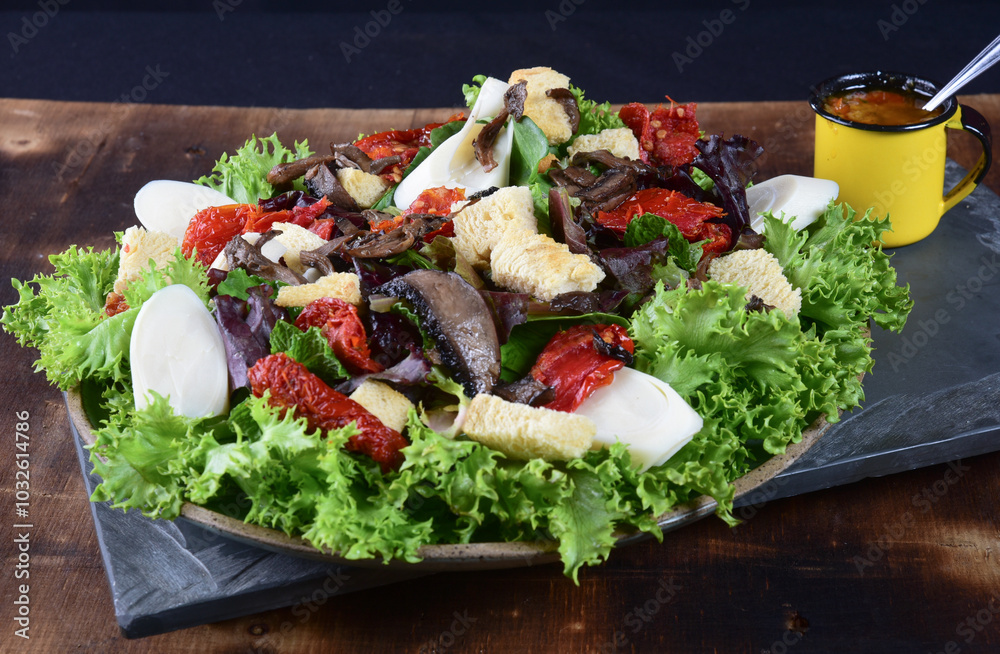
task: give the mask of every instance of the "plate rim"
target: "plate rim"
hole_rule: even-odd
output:
[[[318,548],[300,536],[290,536],[281,531],[248,523],[189,502],[183,502],[179,518],[239,542],[279,553],[354,567],[416,569],[431,571],[480,570],[523,567],[554,563],[560,560],[557,541],[518,541],[423,545],[416,551],[422,560],[413,562],[396,559],[349,559],[328,548]],[[833,426],[822,413],[803,431],[801,440],[787,445],[785,453],[772,456],[755,468],[733,481],[734,501],[752,492],[770,481],[793,464]],[[656,518],[657,524],[664,533],[701,520],[715,511],[718,503],[709,496],[703,495],[678,505]],[[64,392],[69,417],[83,444],[90,447],[95,441],[89,419],[84,408],[80,384]],[[638,531],[616,531],[616,548],[651,538],[651,534]]]

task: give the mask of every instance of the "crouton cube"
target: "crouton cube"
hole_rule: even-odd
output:
[[[540,458],[547,460],[568,460],[581,457],[591,448],[596,431],[595,423],[585,416],[509,402],[493,395],[477,394],[471,402],[463,425],[463,432],[471,438],[514,459],[525,460]]]
[[[142,271],[148,269],[150,260],[154,260],[154,267],[158,268],[173,260],[174,252],[180,244],[174,236],[166,233],[155,231],[148,231],[141,227],[133,226],[127,229],[123,235],[119,261],[118,273],[114,286],[114,291],[119,294],[126,288],[129,282],[139,278]]]
[[[368,379],[363,382],[349,397],[378,418],[384,425],[401,433],[405,427],[410,409],[415,407],[411,401],[405,396],[386,384],[375,380]]]
[[[571,159],[577,152],[592,152],[600,150],[608,150],[616,157],[632,159],[638,161],[640,157],[638,141],[629,128],[617,128],[613,129],[607,129],[592,135],[588,134],[579,136],[574,140],[566,151]]]
[[[524,112],[545,134],[550,145],[558,145],[566,141],[572,136],[573,132],[569,117],[559,101],[547,96],[546,91],[556,88],[569,88],[569,78],[547,67],[533,67],[535,68],[515,70],[511,73],[508,84],[515,84],[522,80],[527,82]]]
[[[454,243],[455,249],[474,267],[481,270],[489,266],[491,251],[508,230],[519,230],[533,233],[537,231],[537,221],[534,214],[534,206],[530,190],[526,187],[505,187],[484,198],[461,209],[453,218],[453,223],[455,232]]]
[[[295,272],[301,274],[305,272],[305,266],[301,263],[299,255],[301,251],[314,250],[327,242],[323,238],[301,226],[291,223],[273,223],[272,229],[283,232],[274,239],[285,246],[286,250],[283,255],[286,266]]]
[[[362,209],[370,208],[384,195],[390,184],[380,176],[371,174],[358,169],[350,168],[341,168],[336,171],[337,180]]]
[[[314,283],[292,286],[283,286],[279,288],[277,297],[275,301],[278,306],[287,307],[302,307],[317,299],[324,297],[329,297],[341,299],[355,306],[361,306],[363,301],[360,291],[360,281],[357,275],[353,273],[339,273],[335,272],[322,277]]]
[[[719,282],[736,284],[748,289],[746,295],[747,300],[756,294],[763,302],[783,311],[790,318],[798,314],[801,308],[801,290],[793,288],[784,275],[780,263],[772,254],[762,249],[735,251],[715,259],[710,264],[708,270],[709,277]]]
[[[544,301],[548,301],[563,293],[578,291],[590,292],[596,289],[597,285],[605,276],[605,272],[586,255],[571,253],[567,245],[558,242],[546,235],[523,231],[510,231],[493,249],[490,264],[493,281],[500,286],[519,292],[528,293]]]

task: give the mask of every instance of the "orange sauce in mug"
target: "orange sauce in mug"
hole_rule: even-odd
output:
[[[913,92],[882,90],[857,90],[830,96],[824,99],[823,109],[836,116],[859,123],[877,125],[907,125],[921,123],[943,113],[943,106],[927,112],[921,108],[928,98]]]

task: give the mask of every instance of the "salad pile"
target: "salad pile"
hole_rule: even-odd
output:
[[[762,149],[748,138],[701,134],[694,104],[661,106],[597,104],[553,70],[530,69],[513,73],[509,83],[479,76],[463,89],[469,111],[423,128],[377,132],[316,155],[305,142],[286,147],[276,136],[250,140],[196,183],[205,201],[172,226],[160,207],[139,219],[145,225],[118,235],[119,247],[105,252],[76,246],[49,258],[55,272],[13,284],[20,299],[3,310],[2,327],[41,355],[36,364],[59,389],[80,388],[95,427],[91,458],[102,481],[92,498],[159,518],[174,519],[187,501],[294,535],[350,558],[419,560],[422,545],[447,543],[555,540],[567,575],[607,558],[618,530],[641,530],[663,538],[654,517],[701,494],[718,501],[717,515],[732,525],[733,481],[795,441],[820,414],[832,421],[864,398],[858,376],[872,368],[868,323],[901,330],[912,303],[877,242],[888,221],[831,203],[800,230],[785,216],[766,214],[760,234],[751,229],[746,197]],[[695,425],[661,461],[623,439],[595,437],[587,399],[615,386],[626,369],[663,381],[697,414]],[[754,275],[727,277],[717,265],[751,252],[769,265],[790,304],[771,297]],[[192,376],[185,382],[157,372],[161,359],[186,357]],[[195,354],[167,351],[172,332],[205,346]],[[634,406],[633,413],[656,412],[657,406]]]

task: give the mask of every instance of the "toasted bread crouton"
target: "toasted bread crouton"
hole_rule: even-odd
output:
[[[148,231],[141,227],[133,226],[127,229],[123,235],[119,260],[118,274],[114,286],[114,291],[119,294],[125,289],[128,283],[138,278],[141,272],[148,269],[150,260],[154,260],[154,267],[158,268],[172,260],[176,249],[180,245],[175,237],[166,233],[155,231]]]
[[[504,187],[490,195],[464,208],[453,217],[455,235],[454,240],[455,249],[474,267],[481,270],[489,266],[491,252],[496,244],[503,239],[505,232],[512,230],[519,230],[533,233],[537,232],[537,224],[531,192],[528,187]]]
[[[616,157],[632,159],[638,161],[640,157],[638,141],[630,129],[626,128],[605,129],[597,134],[589,135],[581,135],[574,140],[566,151],[571,159],[577,152],[592,152],[600,150],[608,150]]]
[[[765,303],[781,310],[790,318],[798,314],[801,307],[801,290],[793,288],[784,275],[779,262],[772,254],[762,249],[736,251],[717,258],[710,263],[708,270],[709,277],[719,282],[736,284],[748,288],[746,298],[756,295]]]
[[[317,299],[324,297],[338,298],[356,306],[361,306],[363,301],[360,291],[360,282],[357,275],[353,273],[339,273],[335,272],[322,277],[314,283],[292,286],[283,286],[279,288],[277,297],[275,301],[278,306],[287,307],[296,307],[305,306]]]
[[[470,403],[463,426],[464,433],[471,438],[514,459],[525,460],[536,458],[548,460],[568,460],[581,457],[591,448],[596,430],[595,422],[585,416],[509,402],[493,395],[477,394]]]
[[[323,238],[301,226],[291,223],[273,223],[272,229],[283,232],[273,239],[285,246],[286,250],[282,256],[287,266],[295,272],[301,274],[305,272],[305,268],[299,259],[299,252],[316,249],[327,242]]]
[[[414,406],[408,398],[385,383],[369,379],[363,382],[349,397],[378,418],[384,425],[401,433],[406,425],[408,413]]]
[[[362,209],[370,208],[384,195],[390,184],[380,176],[371,174],[358,169],[350,168],[343,168],[336,170],[337,180]]]
[[[524,105],[524,112],[545,134],[550,145],[558,145],[568,140],[573,133],[569,117],[559,101],[547,96],[546,91],[556,88],[569,88],[569,78],[547,67],[533,67],[535,68],[515,70],[510,76],[508,84],[515,84],[522,80],[527,82],[526,89],[527,93]]]
[[[493,249],[491,259],[492,280],[498,285],[519,292],[528,293],[544,301],[549,301],[559,294],[576,291],[593,291],[605,276],[605,272],[586,255],[571,253],[567,245],[558,242],[546,235],[523,231],[510,231]]]

